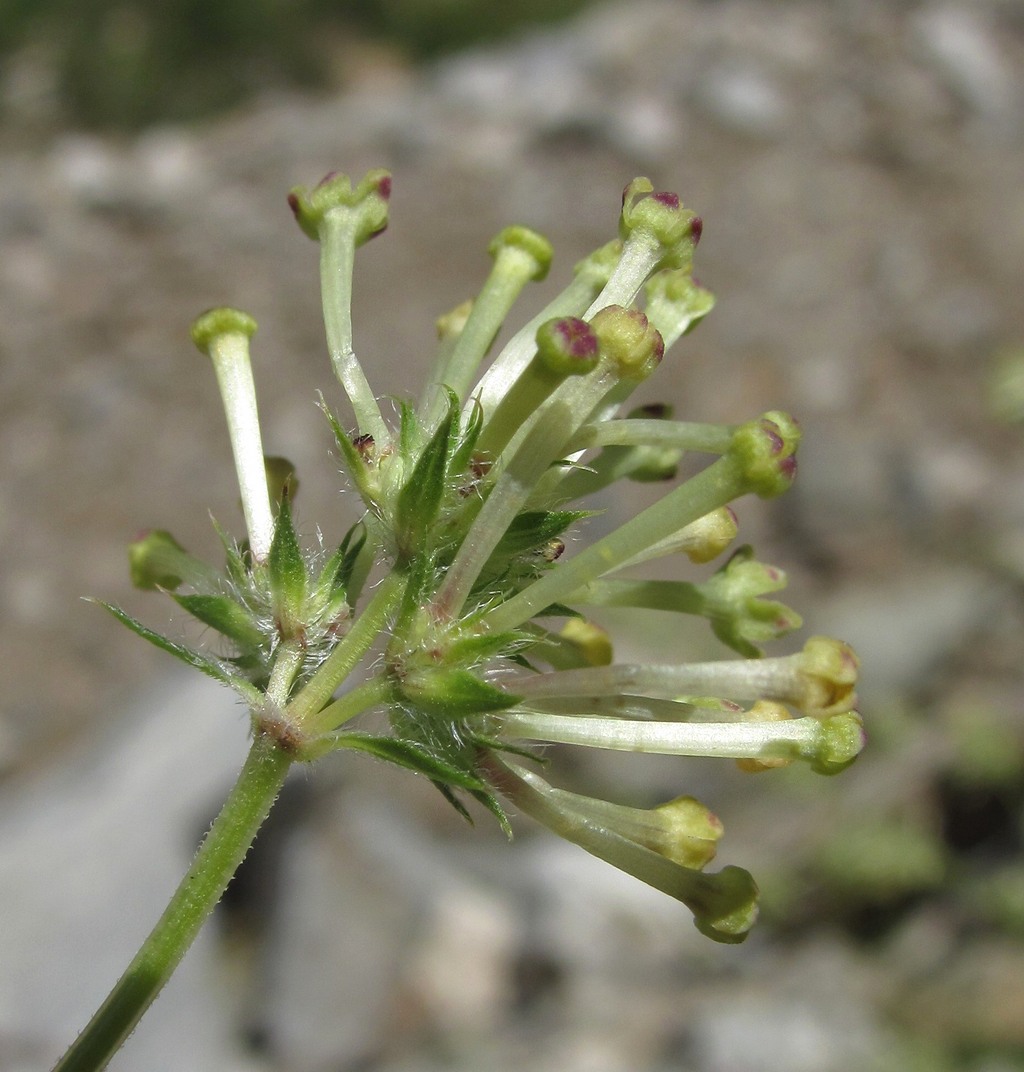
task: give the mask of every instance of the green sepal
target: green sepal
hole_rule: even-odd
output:
[[[474,397],[470,402],[468,414],[465,425],[462,429],[452,453],[449,468],[451,474],[458,475],[468,470],[473,459],[473,453],[482,431],[484,420],[484,411],[478,399]]]
[[[366,526],[360,520],[346,534],[338,548],[325,564],[314,586],[313,599],[318,606],[345,599],[354,567],[367,538]]]
[[[330,424],[335,440],[343,459],[346,472],[367,509],[376,514],[380,515],[377,482],[371,475],[372,471],[364,456],[344,430],[335,416],[320,397],[319,406]]]
[[[481,791],[486,787],[478,775],[439,757],[436,753],[418,743],[407,739],[373,735],[358,730],[336,734],[331,738],[337,748],[349,748],[365,752],[377,758],[423,775],[435,783],[454,786],[471,791]]]
[[[417,446],[420,442],[421,428],[421,423],[415,408],[409,401],[397,397],[394,401],[398,409],[399,425],[399,453],[403,460],[411,463]]]
[[[446,415],[422,451],[398,496],[395,517],[396,540],[400,559],[407,561],[415,555],[429,552],[432,532],[439,515],[445,492],[449,461],[458,429],[458,408],[454,393],[448,390],[449,403]]]
[[[507,559],[536,549],[558,537],[572,525],[583,518],[594,516],[594,511],[584,510],[563,510],[559,511],[538,511],[521,513],[514,519],[498,543],[492,556],[491,562],[501,558]]]
[[[267,560],[268,581],[273,599],[274,614],[283,632],[287,635],[300,625],[308,589],[309,580],[304,558],[293,527],[288,498],[286,494],[282,499]]]
[[[493,633],[469,634],[456,639],[445,647],[445,658],[451,664],[478,664],[492,658],[501,656],[532,641],[532,637],[524,631],[509,631],[502,633]]]
[[[445,799],[458,814],[462,818],[470,825],[475,825],[472,816],[468,810],[449,786],[443,782],[438,780],[433,780],[433,784]]]
[[[454,719],[489,711],[502,710],[517,704],[521,699],[484,681],[468,670],[432,668],[411,671],[400,684],[400,692],[407,701],[423,711],[450,719]]]
[[[560,603],[552,603],[535,614],[534,618],[547,617],[583,618],[583,616],[581,612],[567,605]]]
[[[509,840],[513,840],[513,831],[506,812],[495,795],[486,789],[470,790],[471,795],[492,814]]]
[[[221,542],[225,555],[225,573],[228,579],[232,584],[241,589],[247,588],[251,585],[252,577],[246,557],[236,541],[219,524],[216,519],[212,519],[213,528]]]
[[[229,596],[200,594],[182,595],[171,594],[173,599],[185,610],[194,617],[235,642],[243,649],[257,649],[263,645],[265,638],[250,612]]]
[[[227,685],[236,691],[251,705],[261,702],[263,698],[261,693],[248,682],[227,670],[222,661],[181,645],[150,629],[116,606],[103,601],[95,601],[134,633],[158,648],[172,655],[188,665]]]

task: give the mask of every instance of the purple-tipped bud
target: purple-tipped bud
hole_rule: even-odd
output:
[[[661,361],[664,353],[664,343],[661,335],[650,323],[645,314],[636,308],[626,309],[620,306],[609,306],[596,313],[590,322],[600,342],[601,355],[613,363],[622,377],[631,380],[642,380],[651,374]]]
[[[566,317],[549,320],[540,326],[536,332],[537,358],[543,368],[559,378],[572,375],[584,375],[592,371],[597,365],[600,357],[598,336],[589,323],[577,317]]]
[[[773,497],[789,489],[796,475],[796,453],[800,440],[800,431],[797,422],[787,414],[777,411],[772,411],[755,420],[740,426],[735,430],[729,453],[740,464],[753,492],[764,498]]]
[[[646,178],[637,178],[626,187],[623,193],[622,210],[620,220],[620,236],[624,241],[631,235],[639,232],[647,234],[663,251],[658,267],[688,268],[692,262],[693,251],[700,236],[702,224],[693,225],[700,218],[683,206],[677,194],[666,192],[655,192],[652,183]]]
[[[311,190],[298,186],[288,194],[288,203],[300,227],[308,237],[318,241],[322,223],[326,215],[333,210],[346,209],[357,213],[357,224],[355,232],[356,245],[360,245],[386,230],[388,219],[388,203],[391,192],[391,175],[386,170],[376,169],[367,173],[354,189],[348,176],[340,172],[330,172]]]

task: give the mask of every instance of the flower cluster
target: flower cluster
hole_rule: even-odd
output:
[[[710,311],[714,299],[691,275],[702,221],[671,195],[638,178],[624,190],[618,238],[579,263],[567,288],[519,330],[484,369],[491,346],[521,290],[548,273],[552,250],[544,237],[525,227],[505,228],[490,244],[493,267],[478,296],[440,319],[434,368],[419,403],[398,402],[389,421],[352,347],[351,284],[355,250],[387,227],[391,176],[375,170],[355,185],[338,173],[288,198],[301,229],[320,244],[324,314],[330,357],[353,413],[339,418],[323,404],[347,478],[362,500],[364,512],[333,553],[301,547],[291,520],[296,478],[285,461],[263,457],[249,353],[255,322],[237,309],[212,309],[193,324],[193,341],[212,361],[226,409],[248,535],[239,543],[222,533],[227,564],[216,570],[192,557],[167,532],[151,532],[131,547],[132,579],[141,587],[160,588],[224,639],[219,652],[191,650],[110,608],[139,634],[238,690],[251,710],[253,733],[303,762],[343,748],[359,750],[426,775],[461,812],[474,797],[507,827],[505,801],[583,848],[687,904],[701,932],[721,942],[740,942],[756,918],[756,887],[748,872],[733,866],[707,873],[722,827],[708,808],[686,795],[647,811],[556,789],[541,776],[544,743],[682,755],[730,757],[753,771],[802,760],[821,773],[839,772],[855,758],[864,740],[854,701],[857,659],[843,642],[813,636],[797,654],[765,658],[760,646],[800,626],[799,615],[773,599],[786,577],[740,546],[704,581],[652,581],[634,567],[679,551],[699,565],[721,557],[738,533],[730,502],[748,493],[770,498],[788,489],[795,476],[799,428],[788,415],[775,411],[733,426],[680,422],[663,405],[626,406],[672,345]],[[735,657],[720,661],[656,665],[616,663],[608,635],[585,616],[588,609],[614,606],[704,617]],[[663,481],[665,494],[622,525],[570,554],[564,535],[591,515],[589,496],[619,480]],[[682,455],[695,475],[676,480]]]

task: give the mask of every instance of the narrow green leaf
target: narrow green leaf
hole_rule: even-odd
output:
[[[477,774],[441,758],[421,744],[405,739],[373,735],[357,731],[336,734],[333,739],[337,746],[363,751],[385,761],[419,773],[433,781],[472,791],[484,789],[484,784]]]
[[[421,425],[415,409],[407,400],[397,398],[396,402],[399,412],[399,454],[405,462],[411,463],[420,438]]]
[[[473,458],[473,453],[483,427],[484,418],[483,409],[478,399],[474,398],[470,404],[469,414],[465,427],[458,436],[452,455],[450,468],[451,474],[459,474],[464,472],[468,469]]]
[[[484,681],[467,670],[441,668],[410,672],[400,685],[401,694],[411,703],[423,711],[453,719],[484,712],[505,709],[518,703],[520,699]]]
[[[245,649],[259,648],[265,639],[250,612],[232,598],[225,596],[195,594],[172,596],[181,607],[200,621],[213,628]]]
[[[275,616],[286,632],[300,623],[308,587],[308,576],[304,559],[292,523],[287,494],[282,499],[275,525],[274,534],[267,561],[268,578],[274,605]]]
[[[145,626],[116,606],[103,601],[95,601],[134,633],[164,651],[235,690],[251,705],[261,702],[262,694],[248,682],[227,670],[222,661],[179,644]]]
[[[417,553],[425,553],[429,550],[431,533],[440,512],[445,492],[448,465],[458,420],[458,411],[451,396],[447,412],[434,434],[424,448],[398,496],[395,519],[397,540],[400,556],[407,560]]]
[[[488,810],[496,819],[508,839],[512,841],[513,833],[507,814],[495,795],[487,790],[470,790],[472,796]]]
[[[543,546],[560,535],[573,524],[582,519],[593,515],[593,511],[579,510],[568,510],[564,511],[542,511],[521,513],[513,521],[495,549],[492,560],[502,557],[507,558],[534,550]]]
[[[366,526],[360,521],[350,528],[338,548],[325,563],[313,588],[312,601],[318,608],[346,600],[348,587],[357,558],[367,538]]]
[[[212,518],[212,523],[216,533],[224,549],[225,557],[225,573],[229,580],[239,588],[247,588],[251,582],[251,577],[247,562],[237,541]]]
[[[463,665],[481,663],[491,658],[511,652],[517,648],[532,642],[533,638],[527,633],[522,631],[510,631],[504,633],[467,635],[456,640],[445,648],[446,658],[450,664]]]
[[[346,432],[321,398],[319,404],[332,429],[336,443],[342,456],[346,472],[360,496],[366,508],[376,514],[380,514],[376,484],[370,468],[363,453]],[[368,447],[372,449],[372,440],[363,439],[364,449]]]
[[[444,783],[436,780],[433,783],[435,787],[462,818],[471,825],[475,825],[471,815],[465,806],[450,787]]]

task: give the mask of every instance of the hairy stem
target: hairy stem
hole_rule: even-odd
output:
[[[55,1072],[97,1072],[104,1069],[157,996],[193,942],[247,852],[277,796],[291,762],[291,757],[268,736],[258,735],[254,741],[239,778],[164,913],[106,1000],[55,1068]]]

